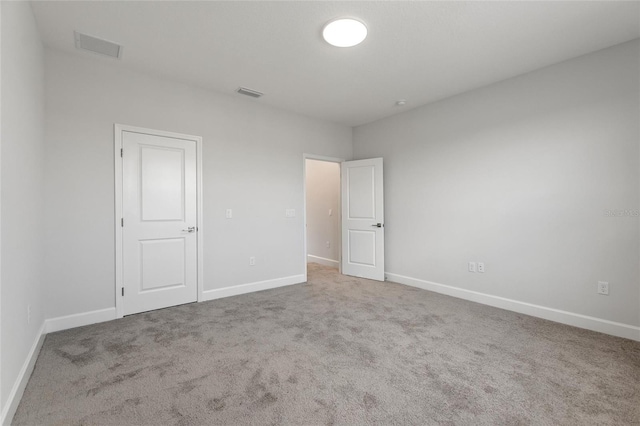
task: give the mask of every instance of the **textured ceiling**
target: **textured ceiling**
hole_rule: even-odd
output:
[[[243,86],[265,92],[265,97],[253,101],[352,126],[362,124],[431,102],[639,37],[640,33],[640,2],[590,1],[550,2],[268,2],[264,1],[248,2],[66,2],[33,2],[33,9],[45,45],[112,63],[117,66],[156,74],[235,96],[235,88]],[[322,26],[329,20],[346,16],[357,17],[368,25],[369,35],[361,45],[351,48],[334,48],[321,39]],[[74,30],[117,42],[125,46],[121,61],[106,59],[74,49]],[[394,105],[397,99],[407,99],[407,105],[401,108]]]

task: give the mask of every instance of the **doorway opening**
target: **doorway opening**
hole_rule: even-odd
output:
[[[304,155],[305,200],[305,274],[308,263],[318,263],[341,271],[341,168],[341,159]]]
[[[383,159],[379,158],[345,161],[341,159],[303,154],[304,196],[304,261],[305,281],[308,281],[307,264],[312,262],[321,264],[338,269],[339,273],[384,282],[384,204]]]

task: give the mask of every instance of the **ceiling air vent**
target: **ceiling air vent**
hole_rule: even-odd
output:
[[[237,93],[255,98],[259,98],[264,95],[263,94],[263,93],[250,89],[242,87],[239,87],[236,91]]]
[[[93,52],[115,58],[120,58],[122,53],[122,46],[112,42],[84,34],[74,31],[75,44],[76,48]]]

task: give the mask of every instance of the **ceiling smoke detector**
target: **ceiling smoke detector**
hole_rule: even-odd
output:
[[[239,87],[236,91],[237,93],[255,98],[259,98],[264,95],[262,92],[257,91],[243,87]]]
[[[121,58],[123,47],[116,43],[74,31],[75,44],[76,48],[111,57],[119,59]]]

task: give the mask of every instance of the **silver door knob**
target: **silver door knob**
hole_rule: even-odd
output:
[[[381,228],[382,226],[382,224],[381,223],[377,223],[377,224],[370,225],[373,227]]]
[[[195,232],[195,227],[190,227],[186,229],[181,230],[184,232],[188,232],[191,233]]]

